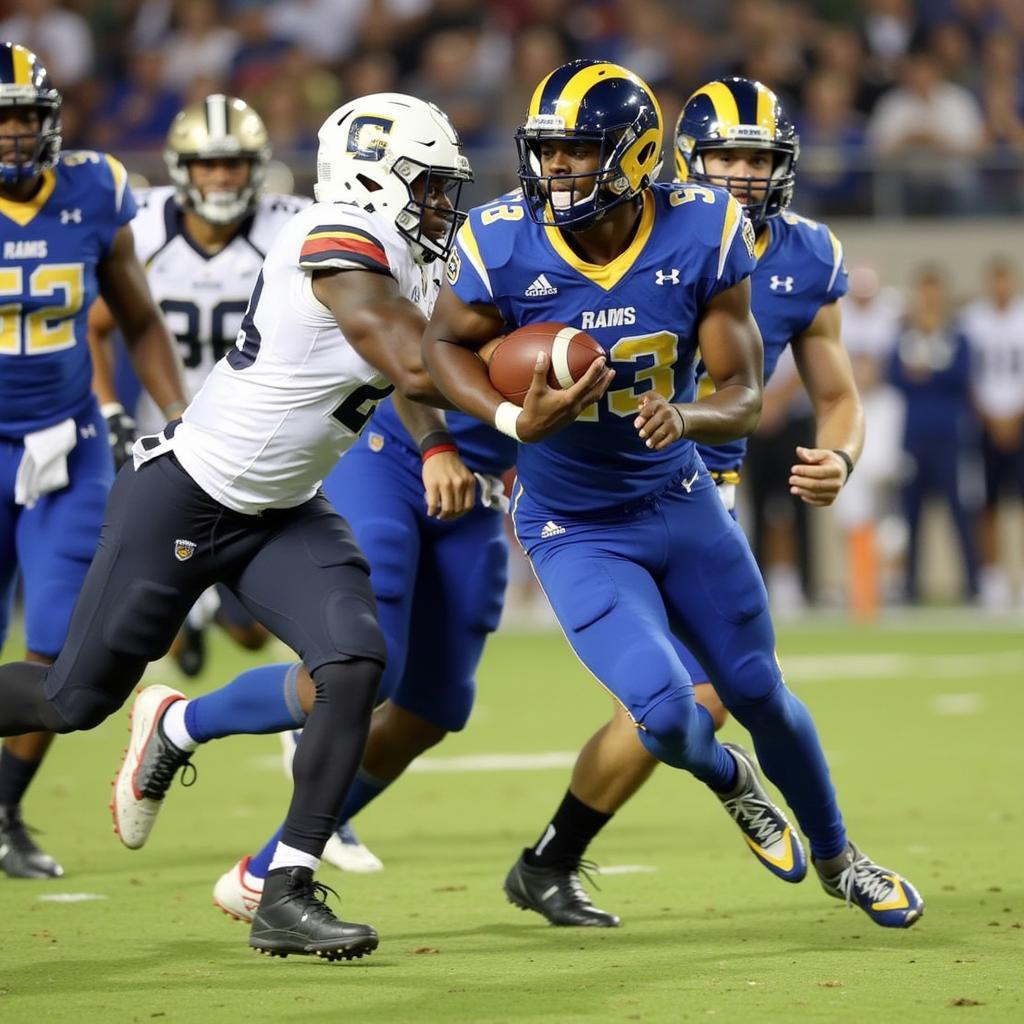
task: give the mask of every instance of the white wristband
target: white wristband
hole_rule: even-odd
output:
[[[122,414],[126,411],[121,403],[116,401],[102,404],[100,408],[101,415],[106,419],[114,415]]]
[[[518,419],[524,410],[510,401],[504,401],[497,408],[494,415],[494,424],[496,429],[518,442],[522,442],[516,429]]]

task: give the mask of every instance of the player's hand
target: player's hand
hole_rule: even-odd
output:
[[[445,451],[431,456],[422,464],[422,476],[425,492],[425,499],[428,516],[444,520],[456,519],[473,509],[476,501],[476,478],[456,453]]]
[[[539,352],[534,368],[532,381],[523,403],[523,412],[517,420],[517,433],[522,441],[528,443],[539,441],[574,422],[583,410],[600,399],[604,395],[614,376],[614,370],[607,368],[605,357],[596,358],[581,378],[568,389],[554,389],[549,386],[547,376],[550,360],[547,353]]]
[[[133,418],[128,415],[119,403],[114,402],[105,404],[100,408],[108,429],[108,440],[110,444],[114,460],[116,470],[120,470],[123,465],[132,458],[132,447],[135,440],[136,424]]]
[[[648,392],[642,396],[634,426],[647,447],[653,450],[661,450],[684,437],[684,423],[682,414],[677,406],[670,403],[662,396]]]
[[[834,502],[847,478],[847,467],[842,458],[831,450],[796,447],[796,454],[800,462],[792,467],[789,479],[790,493],[812,506],[828,506]]]

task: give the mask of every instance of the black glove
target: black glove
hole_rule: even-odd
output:
[[[108,431],[108,439],[111,447],[115,465],[115,469],[119,470],[132,456],[132,448],[135,438],[136,425],[134,419],[127,414],[120,403],[113,402],[104,404],[101,408],[101,412],[105,419]]]

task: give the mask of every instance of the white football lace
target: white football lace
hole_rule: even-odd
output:
[[[736,797],[724,800],[723,805],[733,818],[747,830],[753,834],[759,844],[764,847],[769,846],[781,839],[783,834],[775,814],[775,808],[768,802],[758,798],[748,791]]]

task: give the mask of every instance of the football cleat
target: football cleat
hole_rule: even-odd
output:
[[[532,910],[546,918],[550,924],[557,926],[582,927],[617,927],[621,920],[615,915],[595,907],[579,878],[581,872],[592,882],[588,869],[596,871],[596,865],[582,861],[573,867],[539,867],[526,864],[524,851],[507,875],[503,887],[508,901],[524,910]]]
[[[33,830],[23,822],[19,805],[0,806],[0,871],[13,878],[44,879],[61,877],[64,873],[63,867],[41,849],[30,836]]]
[[[850,841],[846,850],[847,863],[839,872],[826,876],[817,863],[815,866],[822,886],[829,895],[845,901],[848,906],[857,905],[876,923],[884,927],[909,928],[924,914],[924,901],[910,882],[896,873],[873,862]]]
[[[376,931],[369,925],[341,921],[326,904],[327,893],[336,894],[333,889],[314,880],[312,869],[303,867],[289,867],[271,871],[265,880],[262,898],[253,918],[248,945],[263,953],[284,957],[291,953],[302,955],[315,955],[328,960],[360,958],[376,949],[379,941]]]
[[[164,685],[152,685],[140,691],[132,707],[130,741],[113,786],[113,797],[110,807],[116,832],[124,845],[132,849],[141,848],[146,842],[168,789],[179,768],[192,769],[192,775],[187,781],[183,772],[183,784],[191,785],[195,778],[195,769],[190,759],[190,754],[180,750],[167,740],[161,727],[163,715],[171,704],[186,698],[178,691]]]
[[[213,890],[213,904],[224,913],[238,921],[251,923],[260,903],[263,891],[263,880],[253,879],[261,884],[256,888],[247,883],[246,874],[251,858],[246,856],[218,879]]]
[[[738,772],[736,789],[730,794],[716,794],[725,808],[739,827],[748,846],[761,863],[776,876],[788,882],[798,883],[806,876],[807,862],[802,843],[782,810],[773,803],[760,781],[753,758],[740,746],[730,743],[722,744],[736,761]]]
[[[321,859],[343,871],[358,873],[368,873],[377,872],[383,869],[383,863],[369,848],[360,842],[350,823],[347,822],[337,828],[327,841]]]

